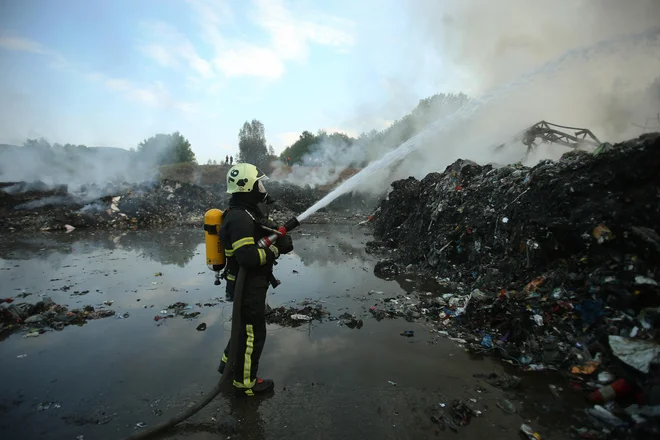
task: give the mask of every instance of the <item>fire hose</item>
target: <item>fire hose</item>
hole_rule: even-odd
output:
[[[247,271],[244,267],[240,267],[236,279],[234,291],[234,296],[232,312],[232,322],[229,349],[229,356],[223,372],[218,382],[214,388],[210,390],[204,398],[191,407],[156,425],[128,436],[123,440],[134,440],[145,439],[174,426],[191,417],[214,400],[228,382],[232,374],[238,347],[238,339],[241,327],[241,316],[242,296],[247,275]],[[301,224],[295,217],[288,221],[281,227],[271,234],[260,239],[256,245],[260,248],[266,248],[275,242],[279,236],[283,236]]]

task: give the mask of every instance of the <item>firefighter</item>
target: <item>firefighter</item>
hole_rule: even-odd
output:
[[[227,173],[227,191],[231,196],[228,209],[224,212],[220,236],[225,249],[226,261],[227,299],[233,301],[236,276],[240,267],[248,271],[242,292],[241,329],[233,375],[233,383],[237,396],[250,396],[271,391],[274,386],[273,380],[257,378],[257,372],[266,337],[265,311],[267,290],[273,277],[273,264],[278,257],[293,250],[292,240],[289,235],[278,238],[274,244],[265,249],[258,248],[256,244],[260,238],[271,233],[261,227],[277,228],[264,214],[259,205],[270,199],[262,181],[269,179],[256,167],[248,162],[234,165]],[[229,344],[226,345],[218,371],[223,373],[229,353]]]

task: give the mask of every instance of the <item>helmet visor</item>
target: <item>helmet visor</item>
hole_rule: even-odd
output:
[[[264,179],[261,179],[257,181],[257,187],[259,192],[263,194],[266,194],[267,192],[264,185],[263,186],[262,180]]]

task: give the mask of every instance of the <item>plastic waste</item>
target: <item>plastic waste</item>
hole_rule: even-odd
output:
[[[401,336],[409,337],[413,337],[414,335],[414,331],[412,330],[407,330],[400,333]]]
[[[596,371],[600,364],[600,362],[596,361],[588,361],[581,365],[576,366],[572,367],[571,372],[572,374],[587,375],[593,374]]]
[[[299,321],[311,321],[312,319],[312,317],[307,315],[299,314],[293,314],[292,316],[291,314],[291,319]]]
[[[538,326],[543,326],[543,318],[541,315],[535,314],[537,315],[533,315],[533,319]]]
[[[596,405],[592,408],[588,408],[585,410],[586,414],[599,421],[611,426],[616,427],[625,425],[625,423],[617,417],[613,415],[610,411],[599,405]]]
[[[502,399],[497,402],[498,409],[499,408],[504,412],[509,414],[513,414],[516,413],[517,409],[515,405],[513,403],[506,399]]]
[[[530,426],[526,424],[522,424],[520,428],[520,430],[528,439],[533,440],[540,440],[542,439],[541,435],[537,432],[535,432],[533,428]]]
[[[632,392],[632,387],[624,378],[614,381],[612,384],[604,386],[593,392],[589,396],[589,400],[593,403],[604,403],[623,397],[630,395]]]
[[[200,323],[196,328],[197,331],[204,331],[208,328],[207,327],[206,323]]]
[[[651,364],[660,360],[660,345],[656,343],[649,341],[625,338],[621,336],[609,335],[609,344],[615,356],[628,365],[644,373],[649,373]]]
[[[486,333],[481,341],[481,345],[487,348],[491,348],[493,347],[493,343],[492,336]]]
[[[616,378],[614,375],[606,371],[604,371],[598,374],[598,382],[602,384],[608,384],[614,381]]]

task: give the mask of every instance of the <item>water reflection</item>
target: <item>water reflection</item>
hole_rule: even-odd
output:
[[[330,225],[310,225],[302,227],[299,233],[293,234],[295,252],[306,267],[318,263],[322,264],[333,263],[345,263],[350,259],[365,260],[371,258],[365,251],[364,243],[367,241],[366,230],[355,227],[349,228],[345,227],[333,229]]]
[[[122,250],[138,253],[150,260],[167,265],[176,265],[182,268],[193,259],[197,248],[203,241],[203,233],[197,229],[169,229],[167,230],[132,231],[105,231],[62,233],[40,233],[29,235],[22,235],[0,236],[0,258],[7,260],[28,260],[33,259],[56,262],[61,260],[63,256],[72,254],[81,255],[97,254],[99,249],[105,249],[109,251]]]
[[[98,253],[99,249],[134,252],[145,258],[162,264],[183,267],[191,261],[197,252],[203,252],[204,233],[196,228],[178,228],[177,229],[130,231],[75,231],[69,234],[40,232],[33,234],[17,234],[0,236],[0,258],[4,260],[27,260],[34,259],[49,262],[55,270],[65,255],[87,255]],[[360,228],[333,228],[327,225],[305,225],[293,234],[295,253],[306,267],[318,263],[344,263],[349,259],[363,260],[369,258],[364,249],[367,230]]]

